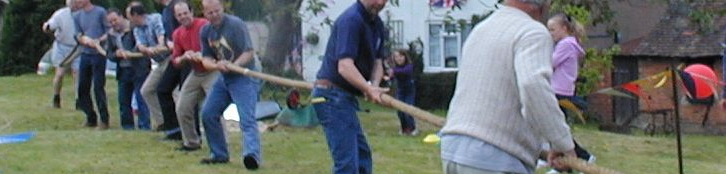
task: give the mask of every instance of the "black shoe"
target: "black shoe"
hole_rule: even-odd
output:
[[[200,161],[201,164],[225,164],[229,162],[229,159],[215,159],[209,158],[205,158]]]
[[[87,123],[84,124],[84,126],[89,128],[93,128],[97,127],[97,124],[95,124],[87,122]]]
[[[159,140],[166,141],[181,141],[182,139],[182,137],[181,132],[177,132],[175,133],[169,134]]]
[[[55,94],[53,98],[53,107],[56,108],[61,108],[61,102],[59,94]]]
[[[251,170],[255,170],[259,168],[259,165],[256,159],[251,155],[246,155],[243,159],[243,163],[246,169]]]
[[[166,136],[168,139],[175,140],[182,140],[182,136],[180,131],[175,133],[169,134]]]
[[[182,146],[176,148],[177,151],[181,151],[188,152],[199,150],[201,147],[191,147],[183,145],[180,145]]]

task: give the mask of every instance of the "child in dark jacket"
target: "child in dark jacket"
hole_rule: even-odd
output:
[[[406,50],[398,50],[393,52],[393,59],[394,65],[391,70],[391,74],[397,85],[396,96],[397,99],[406,103],[410,105],[413,105],[415,101],[415,85],[413,75],[413,65],[411,61],[406,54]],[[398,115],[401,125],[401,129],[399,133],[403,135],[414,136],[418,134],[416,127],[414,118],[408,114],[398,111]]]

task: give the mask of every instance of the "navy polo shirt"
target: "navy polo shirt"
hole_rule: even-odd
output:
[[[162,22],[164,27],[165,33],[165,39],[168,40],[172,40],[172,34],[176,28],[177,28],[181,25],[180,24],[176,19],[175,17],[174,6],[180,0],[172,0],[168,5],[163,8],[162,13]]]
[[[374,60],[383,58],[385,37],[386,37],[384,26],[382,21],[379,16],[374,16],[367,12],[361,3],[357,1],[337,18],[331,30],[331,34],[328,41],[322,65],[317,74],[317,79],[325,79],[330,81],[341,88],[356,95],[362,95],[361,91],[356,88],[342,77],[338,72],[338,61],[344,58],[352,58],[357,69],[366,80],[370,80],[374,66]]]

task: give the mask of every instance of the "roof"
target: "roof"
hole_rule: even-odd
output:
[[[661,57],[675,57],[690,58],[714,56],[720,56],[724,49],[721,45],[724,41],[726,34],[723,27],[726,27],[726,16],[717,17],[714,21],[714,32],[706,33],[699,33],[697,25],[691,24],[688,12],[684,12],[683,8],[677,7],[671,4],[671,8],[651,32],[641,40],[638,41],[634,40],[636,45],[632,51],[625,52],[621,55],[638,56]],[[718,2],[694,3],[690,7],[697,8],[713,8],[722,9],[726,8],[726,2],[722,1],[716,1]]]

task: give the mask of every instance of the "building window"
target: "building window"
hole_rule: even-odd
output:
[[[429,26],[429,33],[428,46],[429,50],[428,55],[428,61],[426,67],[434,69],[457,69],[461,56],[461,48],[472,27],[468,24],[462,28],[460,25],[456,24],[430,23]]]
[[[406,48],[405,47],[404,36],[403,32],[404,28],[402,20],[391,20],[388,24],[388,28],[390,39],[391,48],[396,49]]]

